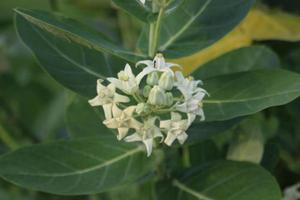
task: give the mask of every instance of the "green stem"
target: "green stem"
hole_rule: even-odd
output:
[[[3,127],[4,126],[0,125],[0,141],[1,139],[3,143],[12,150],[18,148],[18,145],[8,133]]]
[[[173,180],[173,185],[178,188],[187,193],[195,197],[200,200],[212,200],[212,199],[202,194],[197,191],[195,191],[183,184],[177,180],[175,180],[177,179]]]
[[[152,23],[150,26],[149,46],[149,55],[150,57],[154,57],[154,56],[157,51],[157,49],[159,41],[159,37],[162,21],[164,14],[165,11],[164,6],[162,6],[159,11],[158,18],[155,24],[153,24],[154,28],[153,27],[151,28]],[[153,29],[155,30],[150,30]]]
[[[187,168],[191,166],[190,159],[190,154],[188,146],[183,146],[182,151],[183,149],[182,162],[184,167]]]

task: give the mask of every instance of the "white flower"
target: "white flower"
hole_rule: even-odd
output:
[[[155,71],[164,72],[171,72],[172,76],[174,73],[171,68],[172,67],[181,67],[177,64],[170,63],[166,63],[164,58],[162,54],[157,54],[152,62],[152,60],[146,60],[140,61],[136,63],[136,67],[142,64],[146,65],[142,72],[137,75],[137,78],[140,80],[145,76],[150,73]]]
[[[103,80],[99,80],[101,79],[97,80],[97,96],[90,100],[89,99],[89,104],[92,106],[103,106],[104,111],[106,119],[110,119],[111,117],[112,105],[120,102],[121,103],[129,102],[130,100],[128,97],[118,94],[115,92],[116,89],[114,85],[112,84],[110,84],[107,86],[102,85],[101,82],[103,82]]]
[[[171,120],[166,120],[160,121],[160,128],[164,129],[167,133],[167,136],[163,143],[168,144],[166,145],[171,146],[173,142],[177,139],[181,145],[182,144],[187,140],[188,136],[185,131],[189,128],[188,120],[182,120],[182,118],[180,114],[175,112],[172,112],[171,115]]]
[[[202,92],[206,93],[206,91],[198,86],[200,84],[202,84],[202,81],[198,80],[196,81],[191,78],[185,78],[181,72],[177,71],[176,73],[175,71],[176,81],[175,86],[178,88],[185,98],[186,99],[187,99],[194,95],[195,93]]]
[[[194,121],[197,115],[201,117],[201,120],[204,120],[205,118],[202,106],[202,100],[206,94],[205,92],[200,91],[193,96],[186,100],[185,101],[185,102],[179,105],[176,105],[176,108],[178,111],[187,113],[188,117],[188,121],[189,125]]]
[[[122,111],[122,110],[117,107],[117,105],[113,105],[112,110],[113,114],[113,118],[105,120],[103,123],[104,124],[109,128],[114,129],[118,129],[118,137],[117,135],[118,140],[120,140],[124,138],[127,134],[129,130],[129,128],[133,128],[138,129],[141,127],[141,123],[139,122],[132,116],[136,108],[136,106],[132,106],[128,107]]]
[[[144,4],[146,3],[146,0],[140,0],[141,3]]]
[[[299,191],[300,187],[300,183],[298,183],[285,189],[284,190],[284,199],[282,200],[298,200],[300,197],[300,193]]]
[[[118,75],[118,79],[111,77],[112,78],[107,78],[107,80],[115,85],[115,87],[116,87],[124,92],[124,93],[129,94],[134,94],[140,88],[138,88],[140,81],[141,80],[136,79],[135,75],[132,72],[132,70],[129,64],[126,64],[125,68],[124,70],[119,72]]]
[[[143,142],[146,148],[148,157],[151,155],[153,146],[153,140],[158,137],[164,138],[159,128],[155,125],[156,117],[153,117],[148,119],[143,123],[145,124],[135,131],[137,132],[133,134],[129,136],[128,136],[124,139],[126,142],[130,142],[141,141]]]

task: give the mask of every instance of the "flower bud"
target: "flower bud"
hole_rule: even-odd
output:
[[[160,78],[159,81],[159,86],[164,89],[167,90],[171,90],[173,88],[174,84],[174,78],[172,74],[170,73],[172,72],[164,72]]]
[[[152,86],[157,85],[159,80],[159,76],[157,72],[154,72],[150,73],[147,77],[147,81],[146,79],[147,84]]]
[[[141,114],[145,114],[150,112],[151,110],[149,105],[145,103],[139,103],[136,108],[136,113],[140,115]]]
[[[148,100],[148,104],[149,103],[153,105],[156,105],[161,106],[165,105],[166,101],[166,95],[163,89],[162,89],[158,86],[154,86],[151,90],[149,94]]]
[[[146,85],[143,90],[143,95],[144,97],[148,97],[151,90],[152,89],[151,86],[147,85]]]
[[[167,92],[169,93],[166,93],[166,97],[165,101],[166,99],[165,104],[167,106],[171,106],[172,105],[174,100],[173,97],[172,93],[171,92]]]

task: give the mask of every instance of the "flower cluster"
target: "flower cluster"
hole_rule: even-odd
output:
[[[145,144],[148,156],[150,156],[156,138],[160,138],[160,142],[163,142],[169,146],[177,139],[180,144],[184,143],[188,136],[186,131],[198,115],[204,121],[204,115],[202,107],[202,100],[207,93],[205,90],[199,87],[200,81],[195,80],[191,77],[185,78],[180,71],[174,72],[171,68],[176,67],[181,68],[177,64],[167,63],[162,54],[157,54],[153,60],[146,60],[136,63],[136,67],[144,66],[143,70],[135,76],[129,64],[126,65],[124,70],[120,71],[117,78],[109,77],[106,81],[110,84],[104,85],[104,80],[97,80],[97,96],[89,101],[91,106],[102,106],[105,114],[105,120],[102,122],[109,128],[118,130],[117,137],[119,141],[123,139],[127,142],[141,141]]]

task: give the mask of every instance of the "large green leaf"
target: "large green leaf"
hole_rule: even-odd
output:
[[[33,52],[43,67],[59,82],[68,88],[82,95],[90,97],[94,96],[96,92],[96,81],[99,77],[103,79],[108,76],[115,75],[124,65],[128,61],[132,61],[136,59],[135,57],[113,45],[109,40],[100,34],[88,30],[82,25],[71,20],[59,17],[44,12],[18,9],[16,16],[16,25],[18,33],[21,38],[25,43]]]
[[[153,166],[152,159],[147,157],[140,146],[132,145],[109,138],[105,139],[94,139],[87,139],[57,142],[48,144],[36,145],[30,147],[26,147],[6,155],[0,158],[0,176],[9,181],[23,187],[51,193],[69,195],[95,193],[109,190],[124,184],[132,182],[149,172]]]
[[[154,13],[152,13],[152,9],[149,5],[148,7],[147,4],[143,5],[140,0],[113,0],[114,3],[121,8],[126,11],[126,12],[147,23],[153,20],[154,18]]]
[[[212,44],[228,33],[231,30],[242,20],[247,13],[253,2],[253,0],[228,0],[225,4],[223,0],[185,0],[174,12],[163,19],[158,50],[164,53],[167,58],[177,58],[192,54]],[[147,42],[146,29],[140,41],[141,49],[145,51]]]
[[[220,76],[206,80],[204,87],[209,93],[210,97],[204,99],[204,109],[207,121],[232,119],[236,117],[255,113],[269,107],[285,104],[297,98],[300,94],[300,75],[295,73],[279,69],[277,70],[261,70],[236,73],[228,75]]]
[[[183,200],[255,200],[281,200],[281,194],[280,189],[274,178],[264,169],[254,164],[237,162],[223,161],[215,162],[208,165],[203,165],[187,171],[185,175],[178,180],[173,181],[173,188],[162,185],[159,188],[159,193],[157,196],[162,200],[172,199]]]
[[[241,122],[243,118],[234,118],[236,119],[232,119],[224,121],[207,122],[193,123],[191,127],[187,130],[187,133],[189,136],[186,142],[190,144],[195,143],[206,140],[223,132],[233,127]]]
[[[247,71],[261,69],[272,69],[280,67],[280,62],[278,57],[275,52],[268,48],[264,46],[252,46],[248,47],[244,47],[225,54],[205,64],[200,68],[193,73],[194,76],[203,80],[216,76],[234,73]]]
[[[76,96],[69,106],[67,107],[66,114],[66,123],[69,130],[72,138],[87,138],[91,137],[95,138],[97,137],[100,139],[110,137],[114,137],[116,140],[113,129],[109,129],[102,123],[104,119],[102,108],[94,108],[89,105],[87,99],[80,98]]]
[[[128,61],[134,62],[144,57],[142,55],[138,55],[128,51],[110,41],[110,39],[104,35],[76,21],[59,15],[55,15],[48,12],[35,10],[25,9],[19,9],[15,9],[16,15],[22,18],[30,23],[33,27],[37,27],[42,29],[48,32],[57,37],[62,38],[70,42],[74,42],[93,49],[113,55]],[[22,32],[19,34],[22,35]]]

